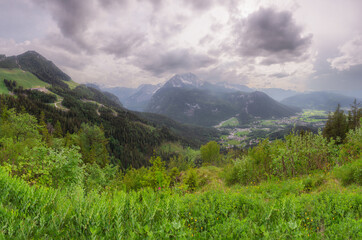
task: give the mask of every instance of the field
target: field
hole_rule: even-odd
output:
[[[302,115],[299,119],[302,121],[310,123],[317,122],[325,122],[327,119],[328,115],[325,111],[319,110],[310,110],[306,109],[304,110]]]
[[[42,81],[32,74],[28,72],[25,72],[19,69],[1,69],[0,67],[0,93],[8,93],[8,91],[3,81],[4,79],[16,81],[19,87],[20,86],[21,86],[25,88],[44,87],[50,86],[49,85],[49,84]]]
[[[239,125],[239,121],[234,117],[233,117],[229,119],[220,123],[220,126],[223,127],[234,127]]]

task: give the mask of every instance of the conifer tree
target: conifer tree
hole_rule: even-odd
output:
[[[348,124],[346,115],[345,115],[343,110],[340,109],[340,104],[338,104],[337,108],[333,114],[329,114],[327,122],[323,131],[323,136],[324,136],[329,139],[332,138],[339,144],[342,143],[346,136],[346,134],[348,130]]]

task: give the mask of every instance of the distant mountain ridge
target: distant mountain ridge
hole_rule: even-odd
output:
[[[162,114],[180,122],[206,126],[211,126],[216,125],[220,122],[234,116],[238,118],[240,122],[245,123],[256,117],[262,118],[283,117],[290,116],[296,113],[298,109],[286,106],[274,100],[264,93],[260,92],[250,92],[252,93],[240,92],[229,93],[221,92],[212,92],[208,90],[193,88],[193,89],[173,87],[175,88],[161,88],[155,93],[146,109],[147,112]]]
[[[355,98],[346,96],[339,94],[328,92],[311,92],[309,93],[304,93],[289,97],[281,101],[283,103],[287,105],[301,108],[306,109],[313,109],[330,111],[334,111],[339,103],[342,107],[349,107],[353,102]],[[356,99],[360,101],[362,99]]]
[[[156,84],[158,85],[146,84],[141,85],[137,88],[128,88],[122,87],[104,88],[100,88],[104,91],[110,92],[114,94],[118,97],[125,107],[131,110],[140,111],[145,111],[148,104],[154,94],[159,90],[163,88],[178,88],[195,89],[206,90],[214,92],[233,92],[238,91],[251,92],[254,90],[244,85],[223,83],[218,83],[214,84],[201,80],[199,77],[192,73],[186,73],[182,74],[177,74],[172,77],[164,83]]]

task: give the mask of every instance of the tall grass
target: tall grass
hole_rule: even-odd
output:
[[[244,192],[236,190],[226,192],[220,191],[211,191],[203,193],[182,195],[170,190],[162,190],[156,191],[149,189],[128,193],[121,191],[100,194],[93,192],[85,195],[81,189],[63,190],[57,190],[41,187],[30,186],[20,179],[12,178],[1,168],[0,173],[0,239],[189,239],[193,238],[206,239],[302,239],[309,237],[316,239],[357,239],[362,237],[362,226],[361,222],[362,206],[362,195],[357,192],[342,192],[330,190],[312,194],[305,194],[299,191],[299,182],[289,183],[298,190],[291,193],[284,192],[276,197],[267,193],[272,184],[266,185],[264,190],[259,192],[259,186]]]

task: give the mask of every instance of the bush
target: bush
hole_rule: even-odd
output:
[[[335,172],[336,177],[341,181],[343,185],[349,185],[353,183],[360,185],[362,185],[362,158],[359,159],[353,162],[342,166],[336,169]]]
[[[227,185],[241,184],[245,185],[253,181],[255,181],[255,177],[251,167],[251,162],[249,157],[245,157],[242,159],[238,159],[232,164],[226,167],[223,174],[223,178],[224,178]]]
[[[187,185],[187,189],[192,192],[195,191],[198,186],[198,177],[195,169],[193,168],[191,168],[188,172],[185,179],[184,183]]]

